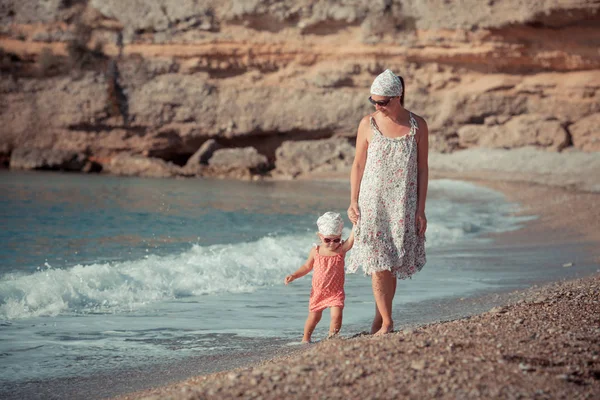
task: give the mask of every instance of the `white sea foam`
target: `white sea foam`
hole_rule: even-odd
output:
[[[68,269],[55,269],[50,267],[29,275],[8,274],[0,282],[0,319],[11,319],[71,313],[110,312],[131,311],[148,304],[164,300],[223,292],[250,292],[260,287],[278,282],[284,274],[302,263],[305,255],[303,249],[311,242],[305,237],[288,236],[280,238],[266,237],[255,242],[232,245],[194,246],[180,254],[169,256],[149,256],[141,260],[73,266]]]
[[[41,316],[52,316],[61,314],[116,313],[135,311],[150,304],[168,300],[226,292],[250,292],[262,287],[281,283],[282,277],[302,264],[315,237],[310,231],[301,234],[281,236],[267,236],[253,242],[206,246],[195,245],[179,254],[164,256],[150,255],[140,260],[90,264],[61,269],[47,265],[35,273],[26,275],[9,274],[0,278],[0,318],[9,320]],[[505,217],[510,207],[497,192],[480,188],[471,184],[453,181],[436,181],[432,188],[436,193],[428,204],[428,217],[429,221],[427,244],[429,248],[442,247],[459,243],[477,233],[512,229],[517,219]],[[347,226],[345,235],[350,234]]]

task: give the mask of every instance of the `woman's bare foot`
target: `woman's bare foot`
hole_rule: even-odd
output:
[[[375,333],[374,336],[381,336],[392,332],[393,330],[393,324],[388,325],[384,324],[383,323],[380,329],[380,330]]]
[[[382,321],[380,318],[379,320],[375,319],[372,324],[370,333],[373,334],[377,333],[381,328],[382,326]]]

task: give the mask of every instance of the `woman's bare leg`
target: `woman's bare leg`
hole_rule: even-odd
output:
[[[380,271],[382,272],[377,272],[372,275],[372,284],[374,296],[378,311],[381,318],[381,327],[374,335],[379,335],[388,333],[393,330],[392,311],[392,304],[395,293],[396,285],[396,277],[389,271]]]
[[[331,315],[331,319],[329,331],[329,338],[338,334],[341,328],[342,324],[343,308],[341,307],[331,307],[330,311]]]
[[[302,341],[304,343],[310,343],[312,334],[317,325],[320,320],[322,315],[322,310],[317,312],[309,312],[305,325],[304,329],[304,333]]]
[[[382,322],[382,318],[376,303],[375,308],[375,316],[373,320],[371,329],[370,334],[374,334],[380,330],[381,328]]]

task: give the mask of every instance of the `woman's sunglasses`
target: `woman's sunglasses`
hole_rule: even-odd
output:
[[[378,105],[384,107],[388,105],[392,99],[394,97],[389,98],[386,100],[377,101],[372,99],[371,95],[369,98],[369,102],[373,105]]]
[[[323,238],[323,240],[325,243],[329,243],[331,242],[336,243],[340,243],[341,239],[342,238],[329,239],[331,238]]]

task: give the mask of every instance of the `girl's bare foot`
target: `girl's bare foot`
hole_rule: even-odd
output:
[[[375,333],[374,336],[381,336],[392,332],[393,330],[393,324],[388,325],[382,324],[380,330]]]

